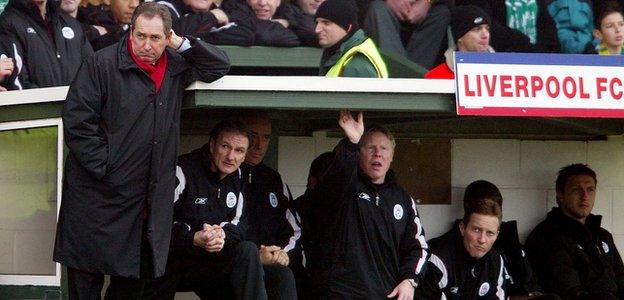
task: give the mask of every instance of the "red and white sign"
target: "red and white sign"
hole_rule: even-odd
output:
[[[510,60],[514,63],[504,63],[510,54],[503,55],[499,59],[491,56],[501,54],[479,54],[474,63],[469,61],[475,57],[476,53],[457,53],[456,62],[456,86],[457,110],[459,115],[531,116],[553,117],[557,116],[580,117],[624,117],[624,69],[621,64],[617,66],[593,65],[553,65],[537,64],[545,58],[552,58],[569,60],[580,55],[541,55],[539,60],[527,59],[531,64],[517,64],[518,57],[535,58],[535,55],[520,54]],[[599,62],[604,64],[604,59]]]

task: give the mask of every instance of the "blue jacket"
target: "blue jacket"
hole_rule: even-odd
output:
[[[582,53],[593,49],[593,37],[592,33],[594,28],[592,4],[591,0],[553,0],[548,2],[547,9],[550,14],[556,23],[559,40],[561,44],[561,51],[564,53]]]

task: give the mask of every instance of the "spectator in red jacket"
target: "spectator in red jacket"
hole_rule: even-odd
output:
[[[490,45],[490,26],[491,20],[489,15],[479,7],[470,5],[464,6],[457,6],[452,9],[451,24],[451,31],[455,45],[452,45],[445,53],[446,61],[435,67],[425,74],[425,78],[446,79],[454,79],[454,58],[453,54],[455,51],[472,52],[494,52],[494,50]]]

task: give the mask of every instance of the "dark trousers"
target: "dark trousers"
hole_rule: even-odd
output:
[[[105,300],[128,299],[160,299],[151,288],[153,280],[153,263],[150,246],[145,233],[143,234],[141,247],[140,278],[128,278],[116,276],[110,276],[110,283],[105,294]],[[97,300],[101,299],[101,293],[104,282],[104,275],[91,273],[68,267],[67,266],[68,282],[68,296],[70,300]]]
[[[164,277],[153,282],[151,290],[162,299],[172,299],[176,291],[193,291],[202,299],[253,299],[264,300],[268,298],[264,285],[264,273],[260,261],[257,248],[252,242],[244,241],[235,245],[226,247],[222,251],[215,253],[208,253],[201,249],[196,247],[190,251],[178,250],[170,252],[167,273]]]
[[[294,275],[290,268],[286,266],[276,265],[263,265],[265,276],[265,285],[268,297],[271,300],[282,300],[280,299],[297,300],[297,295],[296,284]]]
[[[450,12],[447,6],[443,4],[432,5],[426,17],[419,24],[403,24],[396,18],[384,0],[375,0],[370,2],[364,22],[362,27],[366,32],[376,43],[382,52],[387,53],[391,53],[405,57],[427,69],[431,69],[436,63],[441,55],[445,51],[447,27],[450,23]]]

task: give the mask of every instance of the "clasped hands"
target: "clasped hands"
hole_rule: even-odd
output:
[[[194,237],[193,244],[198,247],[202,248],[208,252],[218,252],[222,250],[224,246],[226,236],[225,232],[221,226],[217,225],[213,225],[203,224],[202,230],[195,232]]]

